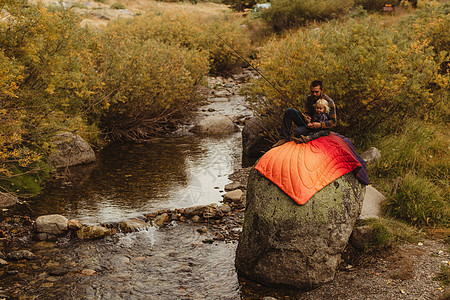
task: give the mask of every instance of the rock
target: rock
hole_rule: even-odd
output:
[[[36,258],[36,256],[31,252],[27,250],[17,250],[19,251],[14,251],[7,254],[7,259],[11,260],[15,260],[15,261],[24,259],[28,260],[32,260]]]
[[[202,220],[202,218],[200,216],[196,215],[191,218],[192,222],[196,223],[200,223]]]
[[[196,125],[190,131],[198,133],[215,135],[224,134],[228,134],[233,133],[239,131],[239,128],[235,125],[231,119],[225,116],[219,115],[215,115],[211,116],[208,116],[204,118]]]
[[[100,239],[105,237],[111,234],[110,230],[107,228],[102,226],[96,225],[89,225],[91,226],[86,226],[76,231],[76,234],[79,239]]]
[[[266,126],[267,128],[266,122],[260,117],[253,117],[245,122],[244,127],[242,131],[242,137],[243,153],[248,156],[253,157],[257,157],[270,149],[273,143],[268,140],[265,132],[267,131]]]
[[[373,237],[373,231],[371,226],[367,225],[368,226],[360,226],[355,228],[352,233],[350,239],[350,244],[357,249],[362,250],[364,250],[369,244]]]
[[[203,210],[204,212],[207,208],[207,206],[203,205],[199,206],[196,206],[188,207],[184,209],[184,213],[186,217],[187,218],[191,218],[196,215],[198,216],[203,215]]]
[[[374,147],[371,147],[361,154],[361,157],[365,160],[367,165],[369,165],[375,163],[381,159],[381,155],[380,150]]]
[[[39,241],[53,241],[57,240],[58,237],[55,235],[50,234],[46,233],[37,233],[34,238]]]
[[[64,233],[68,230],[68,220],[65,216],[54,214],[56,215],[46,215],[38,217],[35,222],[35,227],[37,232],[40,233],[45,233],[53,235],[60,235]]]
[[[351,172],[339,178],[319,191],[303,207],[297,204],[281,190],[257,171],[253,169],[250,173],[247,189],[247,204],[243,227],[236,253],[235,264],[239,273],[258,282],[274,285],[285,285],[305,290],[309,290],[333,280],[339,263],[341,253],[347,244],[355,223],[361,211],[364,194],[364,186],[359,183]]]
[[[371,186],[370,185],[366,187],[365,197],[364,195],[364,197],[362,209],[360,214],[359,219],[363,219],[376,218],[378,219],[382,217],[381,206],[382,201],[384,201],[386,197],[377,190]]]
[[[227,214],[231,212],[232,210],[230,206],[226,205],[220,205],[219,208],[222,212],[223,214]]]
[[[75,219],[70,219],[68,222],[68,229],[71,230],[75,231],[81,228],[82,228],[83,225],[79,220]]]
[[[2,259],[0,259],[0,266],[3,266],[8,264],[8,262]]]
[[[239,189],[238,189],[236,190],[235,190],[228,192],[224,195],[224,201],[226,202],[239,203],[241,200],[243,195],[243,191]]]
[[[97,274],[98,273],[94,270],[90,269],[83,269],[80,273],[87,276],[92,276]]]
[[[53,140],[56,150],[51,153],[49,157],[49,162],[53,167],[58,168],[66,167],[93,162],[96,160],[95,154],[90,145],[79,136],[68,132],[64,132],[58,134],[54,136]]]
[[[19,203],[19,199],[16,197],[12,195],[5,193],[0,192],[0,208],[5,208],[10,207],[18,203]]]
[[[153,221],[154,225],[160,227],[170,220],[169,216],[166,212],[155,217],[155,219]]]
[[[245,188],[245,186],[239,182],[234,182],[230,183],[226,185],[225,186],[224,188],[226,192],[231,191],[238,189]]]
[[[212,205],[208,205],[206,209],[203,212],[203,218],[206,219],[219,219],[223,217],[223,213],[219,208],[217,204],[210,204]]]
[[[122,231],[127,233],[132,232],[139,231],[148,227],[148,224],[145,222],[138,219],[128,219],[130,220],[126,220],[120,223],[120,228]]]

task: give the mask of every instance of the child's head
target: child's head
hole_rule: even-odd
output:
[[[321,113],[329,113],[330,109],[328,105],[328,101],[324,99],[320,99],[314,104],[315,110],[316,108],[316,113],[320,114]]]

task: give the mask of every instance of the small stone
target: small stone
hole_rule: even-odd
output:
[[[228,192],[231,191],[238,189],[242,187],[242,184],[239,182],[232,182],[232,183],[225,185],[224,189]]]
[[[196,223],[200,223],[202,220],[203,219],[199,216],[196,215],[191,218],[192,222]]]
[[[29,260],[35,259],[36,257],[33,253],[27,250],[17,250],[19,251],[15,251],[8,253],[7,258],[10,260],[15,260],[15,261],[24,259]]]
[[[92,276],[97,274],[98,273],[94,270],[90,269],[83,269],[80,273],[87,276]]]
[[[230,202],[237,203],[241,201],[243,194],[242,190],[238,189],[236,190],[235,190],[228,192],[224,195],[224,201],[226,202]]]
[[[45,282],[47,283],[43,283],[41,286],[41,287],[46,288],[53,287],[54,284],[51,282]]]
[[[111,234],[110,230],[109,229],[102,226],[96,225],[92,225],[90,226],[86,226],[76,231],[76,234],[79,239],[100,239],[105,237]]]
[[[79,229],[82,228],[83,224],[79,220],[75,219],[70,219],[68,222],[68,229],[70,230],[74,230],[74,231]]]
[[[0,265],[2,265],[3,266],[8,264],[8,262],[2,259],[0,259]]]
[[[54,214],[56,215],[46,215],[38,217],[35,222],[35,225],[37,232],[41,233],[45,233],[55,235],[59,235],[64,233],[68,228],[68,219],[61,215]]]
[[[224,214],[227,214],[231,212],[232,210],[230,206],[226,205],[222,205],[218,207]]]
[[[138,231],[142,229],[146,229],[148,226],[149,225],[145,222],[138,219],[131,219],[121,222],[120,227],[123,232],[128,232],[126,233]]]
[[[203,227],[197,229],[197,232],[202,233],[206,233],[208,231],[207,227],[203,226]]]
[[[162,213],[164,214],[159,215],[153,220],[153,224],[154,224],[159,227],[160,227],[169,220],[169,215],[166,213]]]

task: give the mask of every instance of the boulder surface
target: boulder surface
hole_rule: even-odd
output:
[[[56,168],[68,167],[76,165],[88,163],[93,162],[96,160],[95,154],[93,150],[90,145],[79,136],[68,132],[58,133],[53,139],[53,143],[56,145],[56,150],[52,152],[49,158],[50,163]]]
[[[280,189],[254,169],[250,173],[247,188],[247,204],[243,227],[236,253],[235,265],[240,274],[261,283],[269,285],[284,285],[309,290],[333,280],[340,260],[341,253],[347,244],[355,223],[361,211],[364,194],[364,185],[360,184],[351,172],[339,178],[319,191],[304,205],[298,205]]]

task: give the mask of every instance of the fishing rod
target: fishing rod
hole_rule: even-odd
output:
[[[306,127],[307,125],[304,120],[307,116],[302,112],[298,109],[296,107],[288,97],[276,86],[270,81],[256,68],[241,55],[223,39],[214,31],[210,28],[208,26],[208,28],[213,34],[217,36],[217,38],[221,41],[227,46],[240,58],[246,63],[254,70],[268,83],[291,105],[301,114],[302,114],[303,118],[300,118],[305,125]]]

